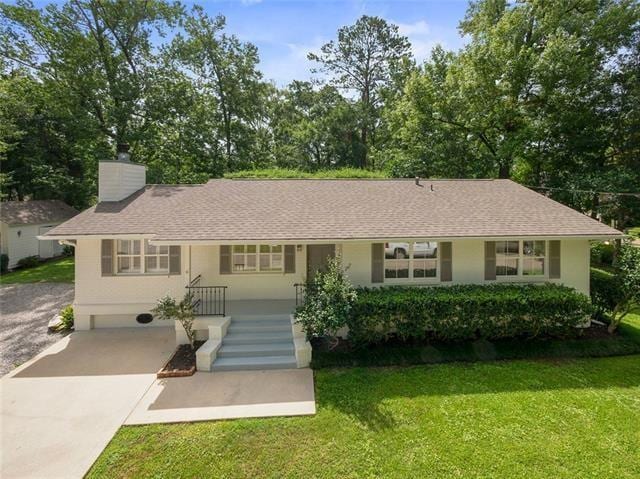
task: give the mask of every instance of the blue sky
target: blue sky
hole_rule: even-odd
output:
[[[449,49],[457,49],[464,45],[456,27],[464,16],[468,2],[464,0],[365,1],[359,0],[336,0],[322,1],[300,0],[256,0],[214,1],[199,1],[211,15],[219,13],[227,17],[227,32],[236,34],[242,41],[250,41],[258,47],[261,60],[260,68],[266,79],[273,79],[280,87],[295,79],[309,79],[311,63],[306,60],[307,52],[318,50],[321,45],[334,38],[339,27],[353,23],[363,14],[380,16],[398,25],[400,29],[411,41],[416,59],[421,60],[427,57],[432,47],[439,43]]]

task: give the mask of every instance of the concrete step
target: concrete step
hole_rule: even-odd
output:
[[[262,332],[242,332],[238,333],[229,331],[224,337],[222,343],[223,345],[262,344],[267,344],[289,342],[293,342],[293,336],[291,330],[286,331]]]
[[[249,370],[282,369],[292,369],[297,367],[296,359],[294,355],[286,355],[282,356],[245,357],[220,357],[213,362],[212,371],[218,371]]]
[[[280,331],[284,332],[293,330],[290,321],[278,321],[266,320],[264,321],[232,321],[229,327],[228,334],[249,332],[247,333],[260,332],[276,332]]]
[[[248,357],[271,356],[280,356],[293,355],[295,351],[293,342],[288,342],[276,343],[254,344],[225,345],[221,347],[217,354],[218,357]]]

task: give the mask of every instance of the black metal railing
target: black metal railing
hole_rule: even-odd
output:
[[[314,287],[314,283],[296,283],[294,285],[295,289],[295,293],[296,307],[302,305],[309,290]]]
[[[201,316],[205,315],[222,316],[226,316],[226,286],[200,286],[201,276],[200,274],[186,286],[187,291],[192,295],[194,311],[195,315]]]

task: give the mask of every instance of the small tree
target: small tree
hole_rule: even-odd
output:
[[[611,332],[615,331],[623,319],[631,310],[635,305],[640,304],[640,248],[627,244],[619,250],[617,261],[618,266],[616,276],[616,285],[617,293],[615,296],[616,301],[611,314],[611,319],[608,330]]]
[[[153,314],[158,316],[162,320],[178,320],[184,329],[192,349],[194,349],[195,344],[195,332],[193,328],[193,323],[195,318],[193,302],[193,294],[187,292],[179,303],[173,298],[167,295],[158,301],[156,307],[151,310]]]
[[[355,291],[346,274],[341,258],[329,258],[327,270],[317,272],[312,283],[307,286],[304,303],[296,311],[296,318],[303,326],[308,338],[322,336],[327,336],[333,340],[332,349],[338,344],[337,331],[346,325],[353,304],[357,296]]]

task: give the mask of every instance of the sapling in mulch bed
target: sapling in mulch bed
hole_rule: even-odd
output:
[[[177,320],[183,327],[188,340],[190,344],[179,345],[176,351],[165,365],[158,373],[158,377],[170,377],[189,376],[194,374],[196,369],[196,360],[195,351],[204,343],[195,339],[195,331],[193,328],[195,317],[193,301],[193,295],[190,293],[186,293],[182,300],[178,302],[170,296],[166,296],[159,300],[155,308],[151,309],[153,314],[162,320]]]

